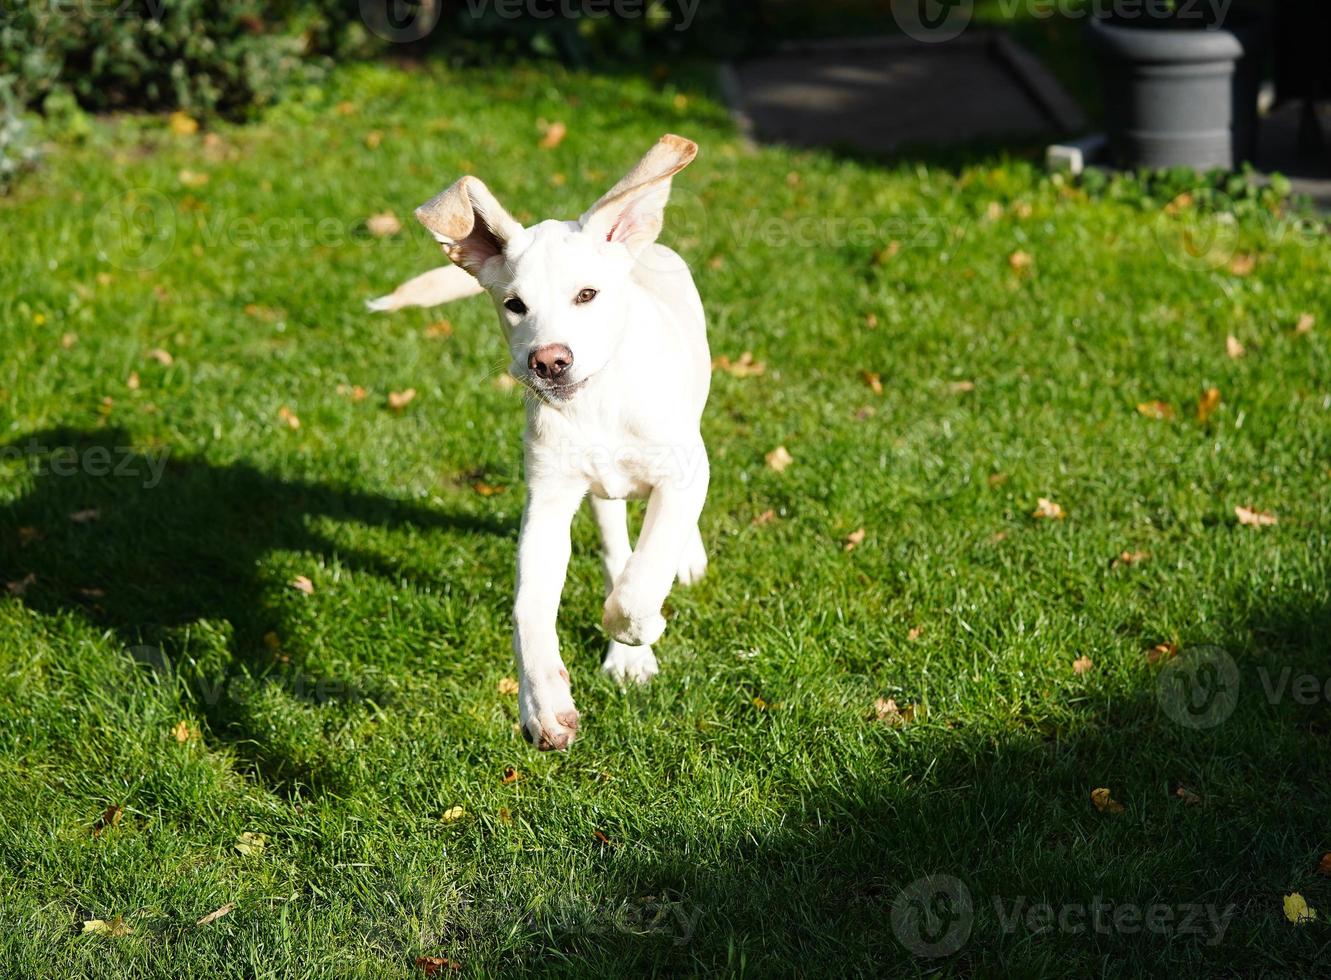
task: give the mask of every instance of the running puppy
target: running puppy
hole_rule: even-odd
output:
[[[442,245],[452,264],[423,275],[369,305],[374,311],[433,305],[487,291],[493,299],[512,360],[509,372],[530,390],[523,450],[528,490],[519,543],[514,640],[522,729],[539,750],[567,749],[577,733],[579,717],[558,646],[556,618],[570,554],[570,522],[586,497],[600,530],[607,595],[602,623],[612,640],[602,669],[622,682],[646,682],[659,671],[651,646],[667,627],[661,609],[675,579],[689,585],[703,576],[708,562],[697,523],[708,491],[709,467],[699,425],[710,386],[711,367],[702,302],[685,261],[658,242],[673,178],[697,156],[696,143],[667,134],[630,173],[576,221],[546,220],[527,229],[513,219],[479,179],[468,175],[415,211],[417,217]],[[648,498],[646,514],[636,549],[629,543],[625,500]]]

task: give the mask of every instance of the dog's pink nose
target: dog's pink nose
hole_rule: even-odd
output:
[[[573,362],[573,355],[569,348],[560,344],[549,344],[536,349],[530,353],[528,361],[530,370],[544,380],[557,380],[564,375]]]

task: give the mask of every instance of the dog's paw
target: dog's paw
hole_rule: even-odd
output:
[[[603,615],[603,626],[612,639],[627,646],[647,646],[659,640],[666,628],[666,622],[661,613],[660,604],[645,603],[618,585],[606,600]]]
[[[567,750],[575,739],[579,724],[579,714],[574,704],[566,672],[561,670],[558,675],[540,684],[528,684],[525,679],[520,684],[519,699],[521,728],[525,739],[540,751]]]
[[[677,573],[677,580],[682,585],[689,586],[695,584],[703,578],[708,566],[708,558],[700,537],[695,536],[681,557]]]
[[[659,669],[657,661],[650,646],[628,646],[613,640],[602,666],[602,671],[622,686],[633,684],[645,684],[658,674]]]

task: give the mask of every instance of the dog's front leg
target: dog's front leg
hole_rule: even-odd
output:
[[[700,464],[684,479],[666,480],[653,488],[637,547],[604,605],[603,626],[614,640],[633,646],[655,643],[664,632],[666,624],[661,610],[677,574],[686,545],[696,536],[696,526],[705,501],[709,476],[705,453],[699,445]]]
[[[566,481],[531,480],[519,541],[513,646],[519,682],[520,721],[525,738],[541,750],[565,749],[573,742],[580,719],[572,698],[569,675],[559,655],[556,620],[570,555],[570,525],[587,488]]]

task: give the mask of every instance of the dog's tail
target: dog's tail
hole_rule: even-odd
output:
[[[479,294],[485,291],[476,279],[458,265],[448,265],[437,268],[404,283],[391,294],[366,301],[367,308],[374,312],[390,312],[409,307],[432,307]]]

